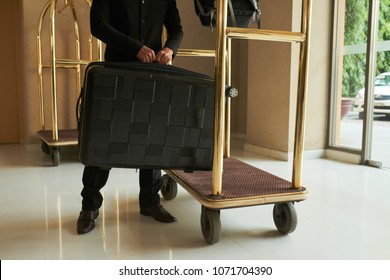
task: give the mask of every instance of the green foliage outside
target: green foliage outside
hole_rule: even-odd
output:
[[[345,22],[344,45],[347,46],[367,43],[368,27],[368,20],[369,0],[346,0]],[[343,70],[342,97],[354,97],[360,89],[364,87],[366,59],[366,53],[361,54],[345,55],[343,61]],[[390,0],[380,0],[380,9],[378,41],[390,40]],[[377,52],[377,67],[376,74],[390,71],[390,51]]]

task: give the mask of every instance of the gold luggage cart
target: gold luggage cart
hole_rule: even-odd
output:
[[[227,27],[227,10],[228,0],[218,0],[217,7],[215,65],[215,90],[214,145],[213,164],[212,171],[196,171],[192,173],[181,171],[165,170],[166,174],[163,176],[162,195],[167,200],[171,200],[177,195],[177,182],[202,205],[200,221],[202,233],[205,241],[209,244],[213,244],[219,241],[221,229],[220,210],[224,209],[269,204],[274,204],[273,217],[276,227],[280,233],[285,234],[293,232],[297,225],[297,216],[294,203],[305,200],[308,195],[306,188],[301,185],[303,145],[305,124],[308,69],[310,42],[310,31],[312,0],[303,0],[302,7],[301,32],[290,32],[245,28],[239,28]],[[230,98],[225,97],[225,85],[230,85],[230,47],[232,39],[245,39],[295,43],[301,43],[300,52],[299,73],[293,166],[292,183],[283,179],[230,157],[229,139],[230,135]],[[180,55],[202,55],[201,51],[194,51],[184,50]],[[210,53],[206,52],[206,56],[210,56]]]
[[[52,156],[52,161],[54,166],[58,166],[60,162],[60,147],[74,145],[78,145],[78,132],[77,128],[73,129],[59,129],[58,124],[57,83],[57,68],[72,69],[76,71],[76,96],[79,95],[81,87],[81,66],[90,63],[93,59],[93,37],[89,33],[88,42],[88,60],[81,60],[81,50],[79,26],[74,0],[64,0],[64,7],[58,11],[57,6],[58,0],[48,0],[41,12],[38,23],[37,40],[38,73],[39,83],[40,125],[40,129],[37,134],[42,141],[41,147],[43,152]],[[66,8],[71,10],[73,21],[75,40],[75,58],[71,59],[61,58],[57,58],[56,49],[56,14],[61,12]],[[43,69],[50,69],[51,95],[51,112],[52,130],[47,129],[45,117],[45,99],[43,81]],[[42,51],[42,30],[44,18],[49,12],[50,45],[50,62],[47,64],[43,64]],[[102,61],[102,45],[100,41],[96,40],[96,45],[98,60]],[[82,0],[86,5],[91,6],[93,0]]]

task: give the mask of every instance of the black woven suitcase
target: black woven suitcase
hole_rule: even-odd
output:
[[[81,162],[85,165],[99,166],[105,168],[117,167],[130,168],[146,168],[196,170],[208,170],[212,169],[213,148],[214,104],[214,81],[211,77],[198,73],[167,65],[136,63],[119,63],[95,62],[88,65],[86,69],[82,94],[81,109],[81,120],[79,134],[79,154]]]

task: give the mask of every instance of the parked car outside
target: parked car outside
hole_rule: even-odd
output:
[[[374,105],[373,114],[385,114],[390,118],[390,72],[386,72],[379,75],[375,78],[374,101]],[[359,118],[363,118],[364,104],[364,99],[365,89],[363,88],[358,91],[355,99],[353,107],[353,111],[359,112]]]

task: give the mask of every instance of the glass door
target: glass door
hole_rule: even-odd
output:
[[[335,2],[335,11],[333,49],[333,63],[330,130],[329,147],[361,155],[362,163],[377,166],[390,166],[390,148],[390,134],[390,72],[390,46],[390,0],[340,0]]]
[[[379,7],[377,14],[377,26],[376,57],[376,64],[374,85],[373,92],[373,121],[371,153],[368,158],[369,163],[387,168],[390,168],[390,0],[380,0]]]

